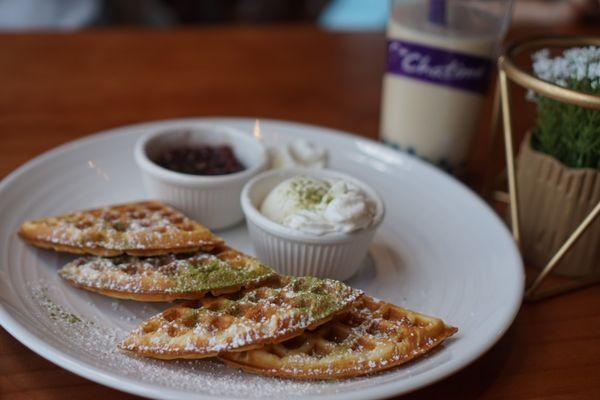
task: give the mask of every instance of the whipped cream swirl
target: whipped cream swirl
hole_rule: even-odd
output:
[[[348,233],[369,227],[372,223],[375,215],[376,207],[374,201],[368,197],[364,191],[353,183],[338,179],[331,179],[323,180],[306,176],[296,176],[282,182],[269,193],[262,204],[260,210],[263,215],[277,223],[305,233],[316,235],[323,235],[331,233]]]
[[[282,147],[275,147],[270,150],[272,167],[274,168],[295,167],[318,168],[324,168],[327,163],[327,153],[326,149],[316,143],[301,139],[297,139]]]

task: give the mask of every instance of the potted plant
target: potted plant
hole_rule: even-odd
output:
[[[537,103],[537,119],[535,127],[529,132],[522,144],[517,160],[517,179],[520,207],[523,257],[528,263],[542,268],[577,226],[600,200],[600,111],[580,107],[537,95],[531,93],[530,98]],[[573,48],[553,57],[548,50],[541,50],[533,55],[533,72],[539,78],[567,88],[600,96],[600,47],[591,46],[583,48]],[[585,233],[554,271],[562,275],[581,276],[600,271],[600,224],[596,221]]]

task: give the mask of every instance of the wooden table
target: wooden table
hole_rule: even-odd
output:
[[[378,33],[356,33],[334,34],[303,26],[273,27],[233,27],[170,31],[134,30],[111,30],[69,34],[0,34],[0,178],[36,155],[57,145],[103,129],[136,122],[186,116],[244,116],[287,119],[334,127],[374,138],[377,134],[381,79],[385,57],[384,36]],[[514,324],[502,340],[478,361],[452,377],[405,397],[412,399],[448,398],[520,399],[524,398],[571,399],[598,398],[600,391],[600,290],[595,287],[543,302],[524,305]],[[5,399],[97,399],[133,397],[96,384],[68,372],[37,356],[0,328],[0,398]],[[469,182],[476,184],[480,181],[487,156],[484,123],[469,165]],[[523,131],[531,122],[531,106],[519,100],[515,128]],[[514,31],[512,37],[521,35],[528,30]]]

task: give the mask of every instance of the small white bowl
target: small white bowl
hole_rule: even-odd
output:
[[[384,205],[380,196],[368,185],[345,174],[329,170],[297,168],[289,168],[264,172],[255,177],[244,186],[241,197],[242,208],[245,214],[250,235],[257,255],[262,261],[278,270],[282,274],[298,276],[314,276],[342,280],[346,280],[356,273],[366,256],[371,242],[377,229],[383,220],[384,214]],[[322,235],[313,235],[301,232],[279,224],[262,215],[259,209],[263,201],[270,191],[282,181],[297,175],[305,175],[317,178],[338,178],[353,183],[362,189],[376,205],[376,213],[370,227],[349,233],[333,233]]]
[[[134,152],[135,160],[142,172],[143,183],[149,195],[170,204],[207,227],[213,229],[219,229],[231,226],[241,221],[243,217],[239,199],[242,188],[251,178],[266,168],[268,164],[268,154],[265,146],[248,133],[225,126],[206,124],[195,124],[146,134],[136,142]],[[225,175],[205,176],[186,174],[169,170],[160,166],[153,161],[165,150],[173,147],[203,145],[230,145],[236,156],[246,168],[242,171]]]

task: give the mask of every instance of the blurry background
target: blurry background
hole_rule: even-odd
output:
[[[329,29],[346,30],[383,30],[387,20],[388,0],[0,0],[0,30],[56,29],[73,29],[119,25],[134,25],[156,27],[208,24],[293,23],[312,22]],[[600,24],[600,0],[517,0],[514,18],[514,24],[531,24],[551,26],[555,24],[573,23]]]

